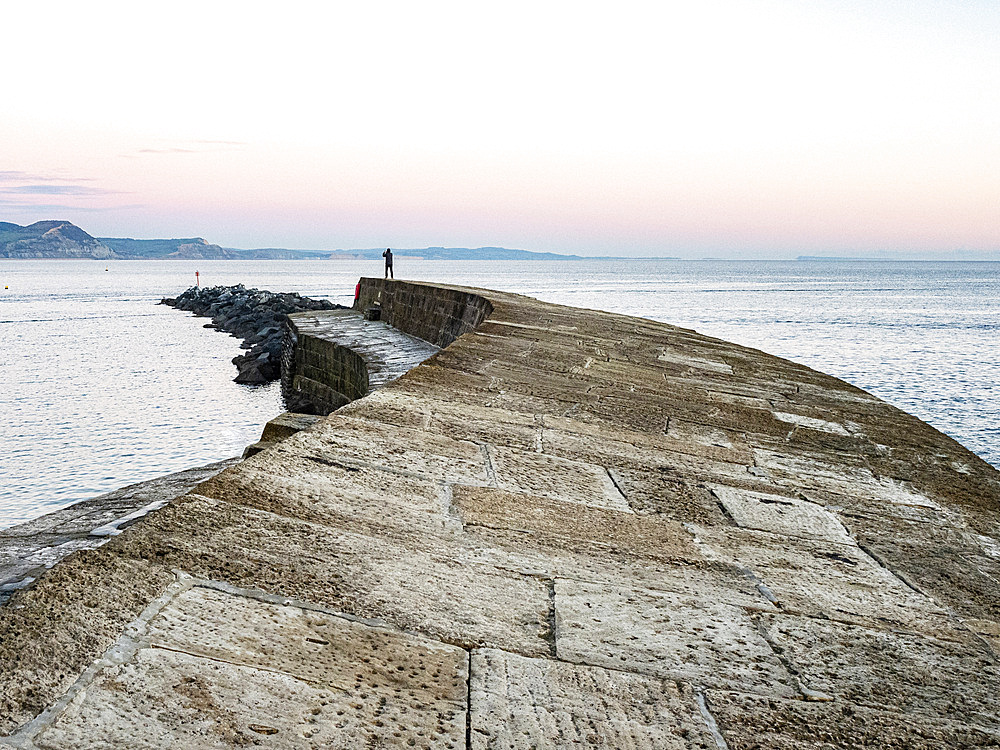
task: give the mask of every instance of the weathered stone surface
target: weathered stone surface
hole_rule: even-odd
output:
[[[1000,623],[1000,557],[996,550],[996,537],[985,537],[954,525],[949,526],[866,516],[855,516],[844,518],[861,544],[881,561],[915,587],[963,616]]]
[[[406,472],[434,479],[463,483],[485,484],[490,480],[486,453],[479,444],[466,440],[408,428],[402,428],[366,419],[336,415],[327,421],[328,429],[301,433],[288,439],[283,445],[290,450],[321,460],[350,465],[367,464],[391,471]]]
[[[764,618],[769,638],[795,667],[802,683],[812,689],[853,704],[923,716],[928,719],[941,718],[990,728],[995,731],[1000,729],[1000,706],[992,688],[1000,679],[1000,665],[987,647],[969,633],[954,632],[949,640],[892,630],[874,629],[810,618],[771,615]]]
[[[544,659],[527,658],[496,650],[484,649],[472,653],[470,694],[471,714],[471,749],[480,750],[583,746],[594,748],[648,750],[718,750],[701,717],[690,689],[670,681],[631,673]]]
[[[476,560],[453,544],[454,537],[434,538],[411,534],[403,539],[387,534],[368,534],[191,495],[182,507],[170,506],[148,524],[150,534],[129,540],[123,554],[142,559],[159,550],[158,559],[165,564],[203,578],[215,577],[244,588],[257,588],[312,602],[359,617],[381,619],[403,629],[421,632],[448,643],[494,646],[529,654],[549,653],[549,586],[536,578]]]
[[[713,485],[712,490],[731,517],[741,526],[785,535],[814,537],[841,544],[850,544],[851,540],[846,530],[836,515],[815,504],[790,497],[750,491],[718,485]]]
[[[458,436],[474,442],[519,449],[525,451],[535,451],[541,446],[542,434],[541,419],[535,414],[467,404],[459,404],[445,399],[426,396],[416,400],[409,394],[396,392],[392,389],[384,389],[372,393],[366,400],[363,410],[377,409],[380,421],[388,424],[426,430],[433,433]],[[338,414],[350,416],[355,407],[346,406]]]
[[[631,511],[624,497],[615,485],[606,468],[596,465],[533,452],[520,451],[507,448],[495,447],[488,450],[496,482],[501,488],[544,496],[555,497],[589,506],[608,508],[626,512]]]
[[[458,524],[458,520],[446,514],[449,501],[440,483],[406,472],[387,471],[379,467],[306,456],[285,446],[277,446],[269,460],[253,458],[244,462],[238,471],[229,472],[201,485],[198,493],[220,500],[294,518],[352,531],[409,538],[416,532],[427,533]]]
[[[943,628],[948,629],[946,611],[934,600],[914,590],[855,545],[788,537],[743,530],[738,532],[699,528],[696,532],[697,543],[707,556],[743,566],[765,585],[771,595],[787,611],[853,623],[920,629],[929,632],[939,632]]]
[[[660,516],[678,521],[714,525],[718,524],[727,525],[732,522],[726,518],[718,501],[705,484],[678,471],[667,468],[656,470],[639,470],[615,467],[608,471],[636,514]],[[747,480],[752,478],[747,474]]]
[[[30,588],[15,593],[13,601],[0,608],[0,677],[4,686],[0,693],[0,733],[7,735],[34,717],[65,692],[91,663],[118,640],[125,628],[171,580],[170,571],[153,562],[132,560],[117,553],[121,538],[117,537],[101,548],[67,558],[47,572]]]
[[[827,702],[810,702],[777,699],[738,693],[710,690],[707,694],[707,704],[729,749],[737,750],[917,750],[994,749],[1000,747],[1000,735],[972,725],[940,719],[929,720],[903,712],[872,710],[843,701]]]
[[[574,662],[597,665],[655,676],[692,681],[699,684],[742,689],[767,695],[792,696],[796,694],[793,680],[758,630],[753,617],[740,606],[726,602],[732,595],[721,587],[713,588],[707,579],[683,593],[627,588],[611,589],[607,586],[560,579],[556,583],[556,644],[558,657]],[[762,598],[761,609],[767,604]]]
[[[700,559],[700,554],[695,550],[692,535],[678,523],[666,519],[638,517],[635,513],[600,507],[583,507],[563,501],[485,488],[456,486],[453,490],[453,500],[465,524],[501,529],[542,532],[574,540],[598,542],[618,549],[626,549],[631,553],[661,560]]]
[[[320,612],[197,587],[181,592],[150,621],[134,654],[105,666],[34,739],[41,748],[75,748],[94,745],[139,748],[195,746],[225,748],[262,743],[279,748],[391,746],[463,747],[465,735],[468,655],[464,650],[383,628],[352,622]]]

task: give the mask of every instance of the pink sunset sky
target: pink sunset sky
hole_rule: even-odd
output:
[[[802,254],[1000,258],[1000,8],[985,0],[834,1],[701,0],[697,2],[311,3],[181,2],[166,3],[24,2],[5,7],[0,135],[0,221],[71,220],[95,236],[201,237],[224,246],[323,249],[387,246],[498,246],[586,255],[790,257]]]

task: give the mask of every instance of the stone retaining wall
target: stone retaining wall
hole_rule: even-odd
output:
[[[291,411],[298,411],[308,409],[318,413],[327,414],[366,394],[369,387],[368,369],[363,358],[351,349],[334,341],[310,335],[299,335],[293,321],[287,325],[282,354],[282,371],[281,376],[282,390]]]
[[[447,346],[460,336],[473,330],[492,314],[494,307],[487,298],[467,290],[373,278],[363,278],[361,282],[360,295],[355,307],[362,311],[376,303],[380,304],[382,319],[397,329],[441,347]]]
[[[352,310],[310,312],[288,316],[281,360],[282,391],[289,410],[325,415],[393,380],[438,351],[437,346],[396,329],[384,321],[366,321],[359,313]],[[405,321],[408,317],[397,305],[397,319]]]

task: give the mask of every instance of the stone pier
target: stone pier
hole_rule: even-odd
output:
[[[378,301],[389,326],[441,349],[401,376],[144,515],[98,548],[76,551],[15,592],[0,610],[0,748],[173,748],[650,748],[685,749],[1000,748],[1000,473],[947,436],[857,388],[803,366],[676,327],[625,316],[566,308],[499,292],[365,278],[358,307]]]

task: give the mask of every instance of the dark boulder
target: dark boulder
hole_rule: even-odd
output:
[[[232,359],[239,372],[234,381],[247,384],[263,384],[279,378],[282,343],[287,315],[304,311],[338,309],[344,307],[325,300],[303,297],[296,293],[274,293],[266,290],[248,289],[241,284],[232,287],[190,288],[175,298],[163,298],[159,303],[213,319],[203,327],[225,331],[244,340],[240,346],[248,352]]]

